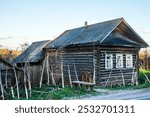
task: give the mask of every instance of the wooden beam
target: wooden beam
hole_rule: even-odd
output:
[[[135,73],[137,61],[137,57],[136,60],[133,66],[132,77],[132,81],[133,85],[134,83],[135,79],[134,81],[135,77]]]
[[[64,88],[64,79],[63,68],[63,64],[62,53],[61,56],[61,76],[62,84],[62,88]]]
[[[51,73],[52,80],[52,84],[53,83],[55,87],[56,85],[56,83],[54,78],[53,67],[51,65],[51,72],[49,68],[49,72]]]
[[[77,72],[75,64],[75,61],[74,64],[74,68],[77,81],[79,81]],[[80,87],[80,84],[79,85]]]
[[[26,97],[28,100],[28,93],[26,83],[26,77],[24,72],[24,84]]]
[[[72,82],[71,78],[70,67],[68,63],[68,72],[70,84],[70,85],[72,89]]]
[[[18,87],[19,83],[18,85],[18,80],[16,72],[15,65],[13,65],[13,68],[15,77],[17,89],[17,96],[19,100],[20,96],[19,91],[19,85]]]
[[[1,73],[1,69],[0,72],[0,82],[1,90],[2,98],[4,101],[4,91],[2,82]]]
[[[7,84],[8,80],[8,76],[7,78],[8,74],[8,70],[6,66],[6,70],[5,79],[5,84],[7,89],[8,87],[8,82]]]
[[[40,87],[41,89],[43,79],[44,69],[46,61],[46,57],[43,62],[41,74],[40,83]]]
[[[148,77],[144,72],[144,70],[142,70],[143,73],[148,82],[150,83],[150,81]]]
[[[80,84],[85,85],[94,86],[96,84],[94,83],[81,81],[72,81],[73,84]]]
[[[125,86],[125,81],[123,73],[121,68],[119,68],[121,74],[123,86]],[[119,64],[117,63],[116,63],[117,65]]]
[[[12,85],[11,88],[11,92],[13,99],[15,96],[14,95],[14,91]]]
[[[31,76],[30,72],[31,74],[30,69],[30,65],[28,61],[27,66],[27,73],[28,81],[27,79],[28,83],[29,93],[29,97],[33,96],[32,95],[32,91],[30,90],[32,90],[31,81]]]
[[[27,63],[25,63],[24,72],[24,85],[26,97],[28,100],[28,93],[26,83],[27,78],[26,77],[26,70],[25,70],[27,66]]]
[[[93,83],[95,83],[95,80],[96,70],[95,66],[96,68],[95,63],[95,58],[93,54]]]
[[[46,68],[47,72],[47,85],[49,85],[50,81],[49,68],[49,53],[47,56]]]
[[[30,72],[31,73],[29,68],[28,78],[29,90],[29,95],[31,98],[32,94],[32,90],[31,81],[31,77],[30,74],[31,76]]]

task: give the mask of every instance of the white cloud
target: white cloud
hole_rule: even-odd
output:
[[[9,37],[0,37],[0,40],[4,40],[7,39],[5,40],[9,39],[13,39],[13,37],[11,36],[7,36]]]
[[[150,29],[145,29],[144,28],[143,33],[148,34],[150,34]]]

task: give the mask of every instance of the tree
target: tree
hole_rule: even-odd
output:
[[[27,42],[23,42],[25,43],[19,44],[20,46],[21,52],[23,52],[29,47],[29,43]]]
[[[139,57],[142,62],[145,69],[150,69],[150,63],[149,65],[150,61],[150,48],[148,47],[149,48],[141,49],[139,53]]]

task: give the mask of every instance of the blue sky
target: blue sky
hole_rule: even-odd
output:
[[[88,21],[88,25],[89,24],[97,23],[102,21],[109,20],[121,17],[124,17],[125,19],[130,25],[146,42],[150,42],[150,14],[150,0],[0,0],[0,46],[6,47],[10,49],[15,49],[22,43],[27,42],[30,44],[35,41],[44,40],[52,40],[66,30],[69,29],[82,26],[84,25],[84,21]]]

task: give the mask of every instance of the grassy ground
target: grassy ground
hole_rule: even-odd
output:
[[[150,80],[150,70],[148,70],[140,69],[139,74],[139,84],[143,84],[148,82],[147,81],[144,74],[142,73],[145,73],[148,77]]]
[[[39,86],[32,86],[32,97],[29,98],[29,100],[54,100],[67,99],[76,97],[77,98],[81,96],[91,95],[95,95],[102,94],[102,93],[94,91],[88,91],[84,88],[78,87],[80,88],[76,88],[66,87],[64,89],[56,87],[45,85],[43,85],[42,88],[39,88]],[[148,83],[143,73],[144,72],[149,78],[150,80],[150,70],[141,70],[140,68],[139,77],[139,85],[135,86],[131,85],[123,86],[116,86],[101,88],[103,87],[93,87],[96,89],[104,90],[104,89],[112,91],[113,90],[124,90],[137,89],[146,88],[150,87],[150,83]],[[20,100],[26,100],[26,97],[24,87],[20,88]],[[11,93],[12,92],[8,91],[6,97],[6,99],[11,99],[9,100],[18,99],[15,97],[16,98],[12,98]],[[16,89],[14,89],[15,94],[16,96]]]
[[[29,98],[29,100],[56,100],[67,99],[75,97],[79,97],[85,95],[96,95],[100,92],[91,91],[87,91],[84,87],[82,88],[77,88],[65,87],[64,89],[56,87],[45,85],[43,86],[41,87],[43,88],[39,88],[39,86],[33,86],[32,89],[32,97]],[[24,87],[20,88],[20,98],[21,96],[20,100],[27,100],[24,89]],[[18,98],[12,98],[12,96],[10,95],[6,97],[8,98],[7,99],[11,100],[16,99]],[[16,95],[16,92],[15,93]]]
[[[146,73],[150,74],[150,70],[140,69],[140,72],[144,71],[142,72]]]

